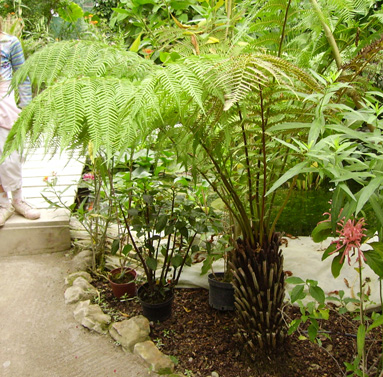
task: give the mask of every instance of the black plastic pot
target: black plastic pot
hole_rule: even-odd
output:
[[[225,273],[221,272],[220,273],[210,274],[208,275],[209,289],[209,305],[215,309],[222,311],[230,311],[235,309],[234,302],[234,288],[232,284],[227,282],[220,281],[216,279],[222,279]]]
[[[159,303],[151,303],[147,302],[142,299],[143,292],[145,292],[145,285],[138,288],[137,294],[143,310],[143,315],[150,321],[158,321],[162,322],[171,317],[172,311],[172,305],[174,297],[173,293],[169,298],[164,301]]]

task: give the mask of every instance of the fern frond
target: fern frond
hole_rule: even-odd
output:
[[[17,72],[12,83],[16,88],[28,75],[32,84],[39,91],[59,81],[74,77],[104,77],[110,75],[119,78],[124,78],[139,79],[153,67],[153,62],[139,56],[135,53],[126,51],[113,46],[109,46],[100,42],[88,41],[64,41],[54,43],[33,54]]]
[[[96,152],[102,148],[109,157],[122,145],[120,137],[124,137],[125,146],[133,141],[138,132],[138,125],[134,118],[130,119],[125,116],[126,107],[131,99],[135,102],[137,93],[130,81],[111,78],[84,78],[80,79],[71,79],[57,83],[44,91],[31,102],[22,112],[11,130],[9,138],[10,142],[4,153],[16,149],[20,150],[25,143],[33,147],[44,145],[47,151],[54,145],[60,145],[61,150],[81,147],[84,151],[91,140]]]

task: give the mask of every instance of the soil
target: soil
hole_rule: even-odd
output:
[[[122,273],[120,268],[119,268],[115,270],[113,274],[111,272],[109,276],[109,277],[114,283],[119,284],[126,284],[132,282],[135,278],[135,274],[131,272],[129,274],[130,269],[125,269],[125,272]]]
[[[265,355],[260,350],[253,361],[245,352],[235,322],[236,312],[221,312],[211,308],[208,303],[208,290],[202,289],[176,289],[172,317],[161,323],[151,323],[151,338],[162,352],[173,357],[178,361],[177,370],[180,375],[209,377],[214,371],[221,377],[322,377],[349,376],[353,374],[347,371],[344,362],[352,363],[356,353],[356,335],[359,324],[355,315],[349,313],[341,314],[331,306],[329,319],[320,323],[320,328],[324,335],[320,337],[321,345],[309,342],[305,327],[287,337],[284,345],[274,354]],[[143,313],[137,298],[119,300],[114,297],[106,281],[99,279],[94,284],[101,294],[101,306],[105,312],[112,316],[115,322]],[[366,344],[369,372],[369,376],[380,376],[379,365],[382,352],[382,328],[377,328],[367,336]],[[287,305],[284,309],[285,317],[287,324],[299,316],[299,309]]]

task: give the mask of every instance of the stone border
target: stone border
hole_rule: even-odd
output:
[[[91,304],[91,300],[99,296],[99,292],[91,285],[92,277],[88,272],[83,271],[79,271],[70,274],[65,279],[65,283],[67,288],[64,295],[66,304],[74,306],[73,312],[75,320],[85,327],[92,331],[105,335],[109,334],[113,340],[122,346],[123,350],[137,355],[141,357],[152,371],[161,375],[167,374],[170,377],[183,377],[177,374],[173,374],[175,365],[171,358],[161,352],[149,337],[150,331],[150,325],[148,319],[141,315],[118,322],[112,322],[111,316],[104,313],[98,304]]]

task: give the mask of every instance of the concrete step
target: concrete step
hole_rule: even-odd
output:
[[[69,250],[71,246],[71,240],[69,222],[69,213],[63,209],[54,210],[50,209],[42,209],[40,219],[34,220],[29,220],[17,214],[13,215],[0,230],[0,257],[18,255],[31,255]]]

